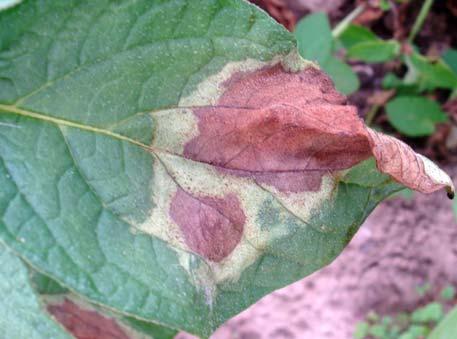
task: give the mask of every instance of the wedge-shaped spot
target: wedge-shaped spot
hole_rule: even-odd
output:
[[[200,197],[190,195],[180,188],[172,200],[170,213],[175,222],[179,225],[187,243],[190,249],[208,259],[214,261],[219,262],[231,253],[241,239],[246,218],[237,197],[233,194],[229,194],[223,198],[215,198],[206,196]]]

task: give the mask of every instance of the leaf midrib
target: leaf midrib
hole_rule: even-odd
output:
[[[97,127],[55,117],[53,117],[40,113],[18,107],[14,105],[0,104],[0,114],[9,114],[13,113],[25,117],[61,126],[71,127],[101,135],[104,135],[118,140],[127,142],[140,147],[159,158],[161,153],[179,157],[184,157],[186,160],[198,162],[216,167],[221,167],[207,162],[192,159],[185,157],[181,154],[159,147],[151,145],[148,145],[137,140],[104,128]],[[279,170],[263,171],[249,171],[252,173],[262,172],[263,173],[284,173],[322,171],[328,169],[319,169],[314,169]],[[149,114],[152,114],[178,108],[181,109],[190,109],[206,107],[208,106],[184,106],[174,105],[156,111],[152,110]],[[229,106],[216,106],[218,107],[240,109],[253,109],[249,107]],[[120,122],[110,125],[111,126],[118,126]],[[344,170],[344,168],[334,170]],[[142,114],[147,112],[138,112]],[[130,116],[127,120],[134,116]]]
[[[102,128],[96,127],[75,122],[59,118],[47,116],[33,111],[23,109],[13,105],[8,105],[0,104],[0,109],[7,113],[13,113],[22,116],[46,122],[55,124],[59,126],[64,126],[76,128],[98,134],[104,135],[123,141],[129,142],[136,145],[149,150],[153,151],[152,147],[134,139],[125,136]]]

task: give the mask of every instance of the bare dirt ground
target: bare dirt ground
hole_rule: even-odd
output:
[[[429,282],[437,293],[443,287],[449,284],[457,285],[457,223],[452,211],[452,202],[448,200],[445,193],[441,191],[430,195],[417,194],[409,201],[402,198],[395,198],[382,203],[367,220],[345,250],[331,265],[304,279],[266,296],[257,303],[222,326],[211,338],[216,339],[258,339],[263,338],[286,339],[292,338],[315,339],[342,339],[351,338],[356,323],[372,310],[382,314],[392,314],[400,311],[413,309],[421,300],[415,288]],[[453,181],[457,182],[457,166],[447,169],[453,176]],[[181,333],[178,338],[190,338]]]

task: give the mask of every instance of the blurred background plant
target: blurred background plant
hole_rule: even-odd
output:
[[[368,313],[364,321],[357,324],[354,334],[354,339],[367,339],[371,338],[380,339],[452,339],[456,337],[457,333],[457,317],[456,294],[455,288],[449,285],[442,289],[437,300],[431,299],[433,294],[431,293],[433,289],[430,284],[426,284],[417,288],[417,292],[421,298],[421,302],[417,309],[407,312],[403,312],[390,316],[381,316],[374,312]]]

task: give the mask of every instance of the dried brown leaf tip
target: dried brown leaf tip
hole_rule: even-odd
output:
[[[374,155],[379,170],[407,187],[427,194],[444,187],[451,197],[454,192],[454,186],[449,176],[428,159],[416,153],[401,141],[368,128],[358,116],[355,107],[347,104],[345,97],[336,91],[330,78],[318,69],[311,67],[296,73],[287,72],[278,64],[251,72],[236,73],[224,84],[225,90],[216,105],[199,108],[194,110],[198,123],[199,134],[187,142],[184,148],[184,157],[216,166],[222,171],[235,175],[254,178],[258,182],[267,183],[284,192],[319,191],[321,177],[326,173],[347,169]]]

